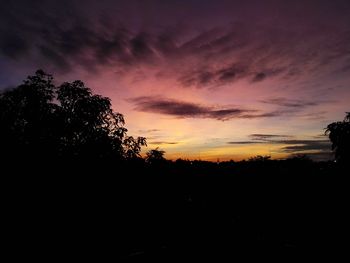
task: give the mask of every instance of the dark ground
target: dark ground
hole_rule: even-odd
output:
[[[143,163],[85,165],[65,168],[52,164],[47,168],[39,170],[34,166],[19,166],[16,172],[4,176],[6,189],[5,202],[10,210],[3,215],[9,222],[5,229],[10,231],[8,244],[16,244],[21,252],[30,257],[86,259],[108,257],[114,259],[168,259],[232,257],[246,250],[273,250],[287,248],[300,248],[308,250],[345,249],[348,244],[348,186],[345,180],[347,174],[333,163],[315,163],[307,161],[277,161],[234,163],[180,162],[162,162],[151,166]]]

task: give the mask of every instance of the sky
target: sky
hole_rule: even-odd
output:
[[[147,137],[148,150],[158,147],[166,152],[165,157],[169,159],[239,160],[258,155],[270,155],[274,160],[304,153],[317,160],[332,159],[329,140],[324,135],[326,124],[343,119],[350,107],[350,1],[344,0],[283,0],[252,0],[162,0],[38,1],[0,1],[0,90],[16,86],[39,68],[54,75],[57,84],[80,79],[96,93],[111,98],[114,110],[124,115],[129,135]]]

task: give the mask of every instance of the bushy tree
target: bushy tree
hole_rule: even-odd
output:
[[[30,157],[49,158],[56,157],[74,159],[104,159],[108,158],[123,159],[140,157],[141,147],[147,144],[143,137],[136,138],[128,136],[123,115],[112,110],[110,99],[93,93],[82,81],[67,82],[57,87],[53,84],[53,77],[39,69],[34,76],[29,76],[24,83],[13,89],[0,93],[0,121],[1,125],[0,138],[2,157]]]
[[[332,149],[335,153],[335,157],[337,161],[344,164],[345,163],[349,161],[350,161],[350,112],[347,112],[345,117],[343,121],[334,122],[328,125],[325,132],[329,137],[329,138],[332,143]]]
[[[147,152],[146,155],[146,161],[151,164],[155,164],[164,162],[166,159],[164,157],[165,151],[161,150],[160,151],[158,147],[155,149],[153,149]]]

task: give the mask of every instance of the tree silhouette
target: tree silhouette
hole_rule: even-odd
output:
[[[56,116],[58,107],[53,101],[55,96],[56,89],[54,85],[52,76],[46,74],[42,71],[37,71],[34,76],[30,76],[25,80],[23,84],[12,90],[6,91],[0,94],[0,119],[1,127],[0,136],[2,153],[5,155],[24,155],[35,150],[37,153],[42,152],[46,152],[46,147],[50,144],[51,149],[57,147],[57,136],[56,136],[58,125]]]
[[[264,162],[269,161],[271,160],[271,156],[266,156],[259,155],[252,157],[248,159],[248,161],[253,162]]]
[[[164,158],[165,151],[161,150],[160,151],[158,147],[155,149],[153,149],[147,152],[146,155],[146,161],[151,164],[154,164],[163,162],[167,159]]]
[[[339,122],[334,122],[328,125],[325,132],[329,137],[329,138],[332,143],[332,149],[335,153],[335,157],[338,162],[340,163],[344,163],[348,161],[350,161],[350,112],[347,112],[345,117],[343,121]]]
[[[25,157],[33,156],[43,158],[48,156],[75,159],[117,158],[122,159],[139,157],[142,146],[147,145],[144,137],[134,138],[127,135],[127,130],[124,126],[125,122],[122,114],[114,112],[111,107],[111,102],[109,98],[96,95],[80,81],[67,82],[57,87],[53,84],[53,77],[39,69],[34,76],[29,76],[23,84],[12,90],[6,91],[0,94],[0,121],[1,125],[0,138],[2,156]]]

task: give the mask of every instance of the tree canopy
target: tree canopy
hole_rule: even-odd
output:
[[[165,161],[166,159],[164,157],[165,151],[161,150],[157,147],[156,149],[153,149],[147,152],[146,155],[146,161],[151,164],[161,163]]]
[[[347,112],[345,117],[343,121],[334,122],[328,125],[326,129],[326,134],[328,134],[329,138],[332,143],[332,149],[335,153],[335,157],[338,162],[340,163],[344,163],[348,161],[350,161],[350,112]]]
[[[141,147],[146,145],[146,140],[142,137],[135,138],[127,135],[127,131],[123,115],[113,111],[110,99],[93,93],[82,81],[66,82],[58,86],[54,84],[52,75],[46,73],[39,69],[34,76],[30,76],[16,88],[0,93],[0,121],[1,125],[0,138],[2,155],[8,157],[24,158],[31,157],[49,158],[56,157],[74,159],[127,159],[140,157]]]

